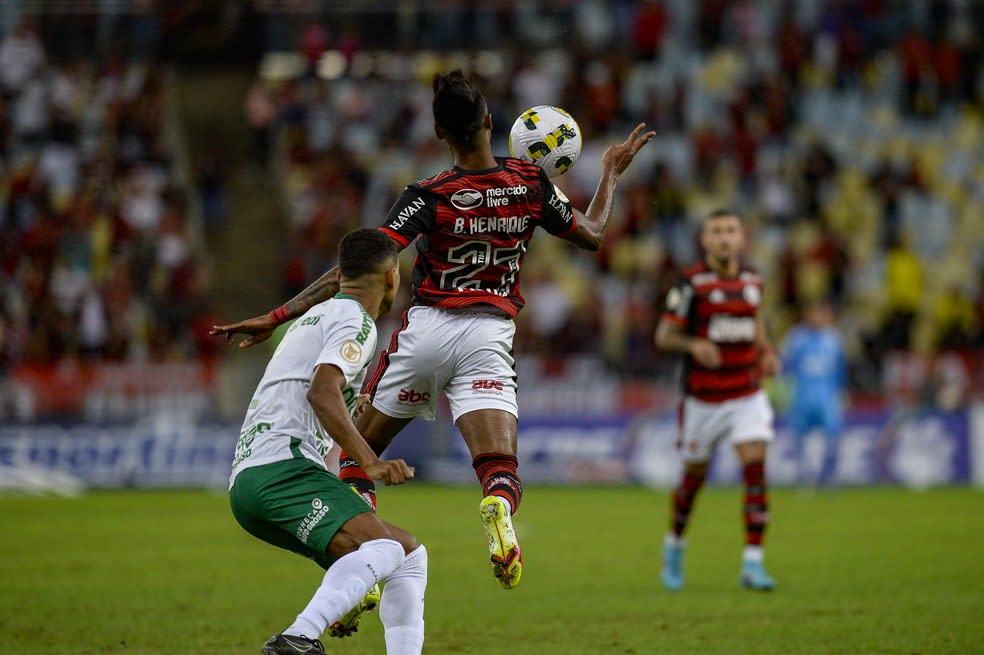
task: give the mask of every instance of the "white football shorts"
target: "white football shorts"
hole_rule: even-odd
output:
[[[501,409],[518,417],[516,377],[512,352],[515,324],[511,319],[483,313],[443,309],[425,306],[413,306],[407,312],[403,327],[395,332],[376,372],[368,382],[366,390],[374,407],[385,414],[395,418],[409,418],[420,416],[428,420],[435,419],[435,403],[437,395],[442,392],[447,396],[454,422],[465,413],[481,409]]]
[[[718,444],[723,440],[733,445],[753,441],[772,441],[774,434],[774,412],[764,390],[758,390],[754,394],[720,402],[707,402],[688,396],[684,399],[680,421],[680,433],[679,448],[684,461],[695,463],[709,460]]]

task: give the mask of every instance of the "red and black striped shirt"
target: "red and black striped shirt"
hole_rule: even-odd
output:
[[[404,247],[415,241],[418,253],[413,272],[414,304],[449,308],[492,309],[514,317],[525,303],[520,290],[519,272],[530,240],[537,226],[557,236],[564,236],[575,229],[576,221],[569,201],[539,166],[518,159],[497,157],[498,167],[473,172],[456,167],[407,187],[387,215],[385,223],[380,229]]]
[[[762,278],[755,270],[742,266],[736,277],[722,277],[702,262],[684,270],[667,296],[666,307],[661,319],[683,326],[688,334],[710,340],[720,347],[722,358],[721,368],[711,369],[702,366],[689,355],[685,356],[682,374],[682,386],[686,394],[708,402],[719,402],[748,395],[760,389],[760,351],[757,345],[757,315],[762,299]]]

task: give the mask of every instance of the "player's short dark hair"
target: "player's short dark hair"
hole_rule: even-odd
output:
[[[468,80],[459,68],[447,73],[436,73],[433,78],[433,88],[434,94],[432,106],[435,123],[441,130],[445,139],[456,145],[466,145],[482,130],[487,107],[484,95],[472,82]]]
[[[369,273],[380,272],[391,267],[398,254],[396,243],[384,233],[376,229],[364,228],[352,231],[346,234],[341,240],[338,247],[338,268],[342,277],[350,279],[357,278]]]
[[[715,219],[726,217],[734,217],[741,223],[743,223],[743,218],[738,211],[728,208],[718,208],[707,214],[700,224],[700,231],[703,231]]]
[[[713,211],[707,216],[706,221],[709,221],[713,219],[732,216],[741,221],[743,220],[742,215],[738,211],[728,208],[718,208]]]

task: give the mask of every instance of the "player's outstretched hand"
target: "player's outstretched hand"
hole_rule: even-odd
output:
[[[609,146],[603,154],[603,163],[606,168],[611,168],[616,176],[620,176],[630,165],[634,157],[644,145],[657,135],[654,131],[643,132],[646,123],[640,123],[630,134],[623,143]]]
[[[272,334],[277,325],[269,313],[232,324],[213,326],[210,331],[209,335],[225,335],[227,341],[232,342],[234,334],[243,334],[248,336],[237,344],[241,348],[246,348],[267,340]]]
[[[402,484],[413,478],[415,469],[407,464],[404,459],[395,459],[393,460],[380,460],[376,463],[368,466],[364,466],[363,469],[368,476],[374,480],[379,480],[383,482],[387,485],[395,485]]]

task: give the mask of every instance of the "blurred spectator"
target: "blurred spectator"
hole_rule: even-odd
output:
[[[641,59],[654,59],[659,55],[663,40],[669,25],[669,17],[663,2],[659,0],[648,0],[640,3],[635,10],[633,33],[633,43],[637,57]]]
[[[0,231],[0,314],[3,318],[0,366],[47,364],[75,358],[137,360],[149,357],[187,359],[201,353],[190,332],[194,319],[208,311],[207,280],[197,285],[190,281],[203,266],[189,238],[188,214],[173,166],[165,130],[164,87],[160,73],[151,65],[136,62],[142,49],[51,65],[33,23],[26,21],[0,44]],[[135,29],[141,25],[140,16],[133,16]],[[150,9],[152,1],[139,6]]]
[[[908,244],[905,235],[901,235],[895,242],[890,245],[885,257],[885,289],[886,295],[885,314],[879,339],[879,350],[906,350],[910,348],[913,324],[921,305],[923,297],[923,266],[917,255]]]
[[[257,80],[252,83],[246,97],[245,108],[246,123],[250,132],[250,146],[249,151],[251,163],[263,169],[268,165],[271,143],[271,131],[277,116],[277,109],[264,81]]]
[[[201,207],[201,213],[206,229],[210,234],[214,234],[225,226],[228,216],[228,204],[226,193],[227,160],[219,145],[215,143],[209,143],[205,148],[199,160],[196,180]]]
[[[6,99],[22,93],[27,85],[38,77],[46,62],[45,52],[37,33],[35,23],[25,18],[13,33],[4,38],[0,46],[0,91]]]
[[[934,311],[935,331],[938,336],[937,347],[942,350],[965,350],[972,346],[978,329],[977,316],[973,302],[958,287],[950,287],[941,296],[937,302]]]

